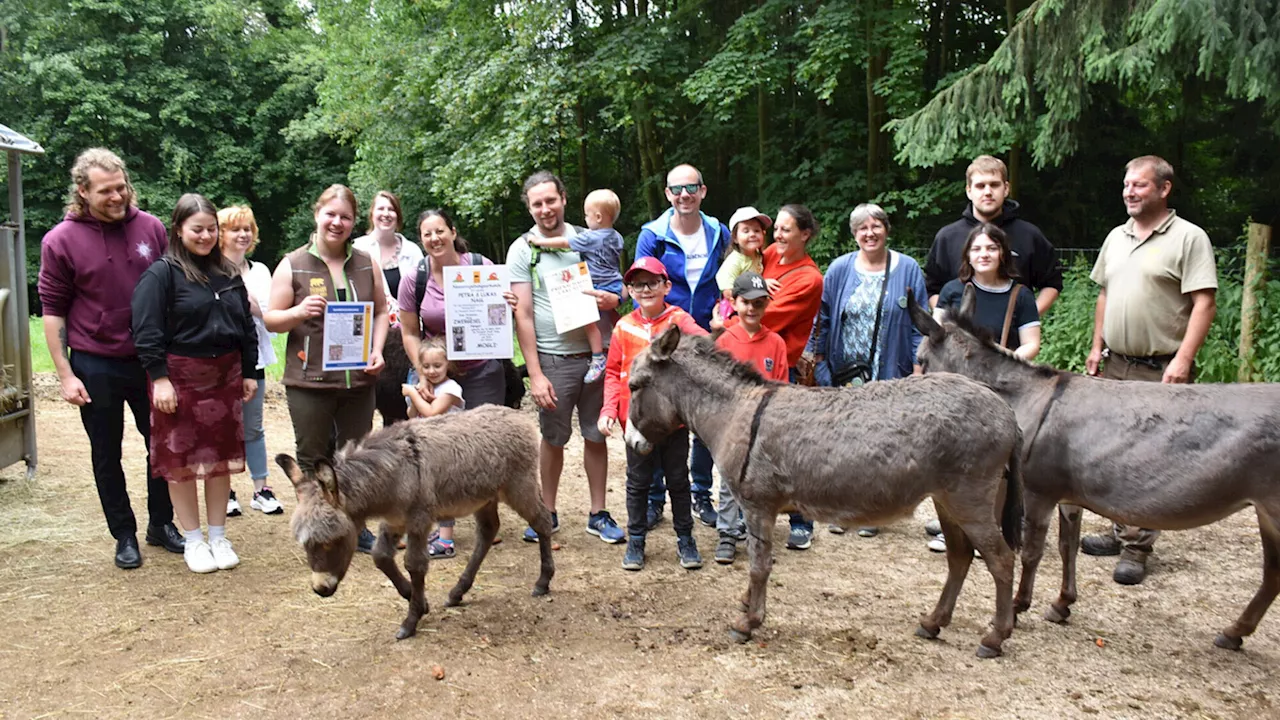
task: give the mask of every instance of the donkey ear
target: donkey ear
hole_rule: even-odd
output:
[[[976,290],[972,284],[966,283],[963,292],[962,300],[958,312],[958,316],[967,320],[972,320],[976,309]]]
[[[678,346],[681,336],[681,332],[678,326],[672,325],[652,344],[650,353],[651,357],[661,360],[669,359]]]
[[[330,503],[336,506],[340,504],[340,496],[335,472],[332,466],[326,460],[321,460],[317,462],[315,469],[315,476],[319,484]]]
[[[283,453],[277,455],[275,458],[276,463],[280,466],[296,490],[307,481],[299,466],[293,457]]]
[[[940,343],[945,336],[945,332],[940,325],[929,313],[919,306],[914,296],[913,288],[907,288],[907,306],[909,315],[916,328],[934,344]]]

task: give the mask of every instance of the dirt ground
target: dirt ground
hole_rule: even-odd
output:
[[[993,609],[990,576],[975,563],[952,624],[935,643],[913,637],[917,617],[935,603],[945,574],[944,557],[927,552],[921,525],[929,505],[871,540],[819,532],[809,552],[783,551],[784,523],[777,525],[778,550],[765,625],[746,646],[731,642],[726,629],[746,580],[745,559],[730,567],[713,564],[715,531],[699,525],[696,536],[708,565],[693,573],[679,568],[669,519],[651,536],[648,566],[637,574],[620,569],[621,550],[584,533],[587,504],[580,450],[571,447],[562,486],[556,576],[547,599],[528,596],[537,572],[536,548],[519,540],[522,523],[504,507],[502,534],[463,607],[445,610],[442,600],[461,569],[461,559],[433,563],[427,582],[432,610],[410,641],[393,640],[407,606],[362,554],[332,599],[312,594],[302,553],[288,532],[288,515],[267,517],[247,508],[251,485],[243,474],[233,481],[247,507],[227,528],[243,561],[236,570],[196,577],[179,557],[143,545],[145,565],[131,572],[117,570],[91,476],[88,445],[75,409],[45,394],[38,416],[40,472],[28,483],[17,465],[0,475],[0,717],[392,717],[418,712],[431,717],[802,717],[806,718],[1277,717],[1280,696],[1280,618],[1274,610],[1240,653],[1213,648],[1213,636],[1237,616],[1259,584],[1261,560],[1255,517],[1249,510],[1208,528],[1164,535],[1148,582],[1130,589],[1112,583],[1110,560],[1081,557],[1080,599],[1068,626],[1056,626],[1039,617],[1057,587],[1060,565],[1055,554],[1044,561],[1036,601],[996,661],[978,660],[973,652]],[[267,411],[269,454],[292,450],[292,433],[283,401],[271,399]],[[146,522],[140,442],[134,434],[126,442],[126,468],[140,525]],[[623,448],[611,442],[609,508],[624,522]],[[289,513],[295,501],[287,480],[273,467],[272,479]],[[473,525],[459,521],[458,546],[470,551]],[[1103,520],[1089,516],[1085,531],[1104,528]]]

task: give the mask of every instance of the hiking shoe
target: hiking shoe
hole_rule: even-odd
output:
[[[597,354],[592,354],[589,367],[584,377],[584,382],[588,384],[593,383],[601,379],[606,368],[607,356],[601,352]]]
[[[455,557],[456,553],[455,545],[452,540],[443,540],[437,537],[429,543],[428,548],[429,556],[433,559],[445,559]]]
[[[842,535],[846,533],[846,528],[840,525],[836,524],[831,524],[827,526],[830,533],[838,535]]]
[[[523,534],[524,541],[532,543],[538,542],[539,539],[537,533],[530,527],[526,527]],[[552,511],[552,535],[560,531],[560,525],[558,521],[558,513]]]
[[[664,506],[660,504],[654,504],[652,503],[648,505],[646,520],[646,526],[647,530],[651,530],[661,523],[663,518]]]
[[[946,551],[945,535],[940,533],[927,541],[927,548],[933,552],[941,553]]]
[[[622,543],[626,538],[625,534],[618,526],[607,510],[603,510],[597,513],[593,513],[589,515],[586,532],[599,537],[602,541],[612,544]]]
[[[237,566],[240,561],[229,540],[225,537],[219,537],[212,540],[208,543],[211,553],[218,570],[228,570]]]
[[[227,501],[226,517],[237,517],[242,515],[242,507],[238,501],[234,490],[231,490]]]
[[[703,567],[703,562],[696,545],[696,541],[692,535],[677,537],[677,549],[679,561],[682,568],[689,569],[699,569]]]
[[[262,490],[255,492],[250,504],[251,508],[258,510],[268,515],[283,514],[283,507],[279,500],[275,497],[273,492],[269,486],[264,486]]]
[[[622,562],[623,569],[631,571],[638,571],[643,568],[645,559],[645,536],[633,536],[628,539],[627,545]]]
[[[728,565],[734,562],[736,555],[736,547],[737,543],[736,539],[731,536],[721,536],[718,543],[714,558],[718,564]]]
[[[939,520],[933,519],[926,522],[924,528],[925,531],[928,536],[934,536],[941,535],[943,531]]]
[[[717,514],[709,498],[695,496],[692,503],[694,515],[705,525],[712,527],[716,527]]]
[[[188,567],[192,572],[201,574],[215,572],[219,568],[209,543],[203,540],[195,542],[187,542],[184,548],[184,559]]]
[[[879,528],[874,526],[866,526],[857,528],[857,536],[865,538],[869,538],[877,536],[879,533]]]
[[[811,547],[812,543],[812,530],[807,528],[792,526],[786,544],[786,549],[799,550],[805,550]]]
[[[1080,550],[1087,555],[1096,556],[1116,556],[1120,554],[1122,544],[1111,534],[1098,534],[1083,537],[1080,544]]]
[[[1138,585],[1144,580],[1146,573],[1146,564],[1127,558],[1118,561],[1113,573],[1113,579],[1116,583],[1124,585]]]
[[[358,537],[357,548],[358,551],[366,554],[371,553],[376,540],[374,534],[365,527],[360,532]]]

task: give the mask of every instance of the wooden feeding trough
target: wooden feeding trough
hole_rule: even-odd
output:
[[[40,145],[0,124],[0,151],[7,153],[9,218],[0,224],[0,352],[0,469],[22,461],[26,463],[28,479],[34,475],[37,464],[35,400],[33,391],[29,323],[21,162],[22,154],[43,155],[45,150]]]

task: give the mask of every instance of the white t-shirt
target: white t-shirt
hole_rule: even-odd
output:
[[[433,387],[432,392],[438,396],[442,394],[452,396],[457,398],[458,402],[450,406],[446,413],[447,414],[465,410],[465,403],[461,386],[454,379],[446,379],[445,381]],[[410,398],[405,398],[406,406],[412,407]]]
[[[692,235],[684,235],[672,228],[685,255],[685,268],[686,278],[691,291],[696,289],[709,258],[706,235],[704,226],[700,225],[698,231]]]
[[[524,235],[513,242],[508,251],[506,261],[512,283],[532,283],[534,325],[537,351],[553,355],[571,355],[590,351],[590,346],[583,328],[574,329],[562,335],[557,333],[550,300],[541,274],[550,269],[557,271],[573,267],[584,259],[576,251],[540,252],[538,269],[530,267],[532,251]],[[569,238],[576,236],[577,228],[565,222],[564,237]],[[529,232],[541,234],[536,226]],[[535,271],[539,273],[539,277],[534,277]]]

